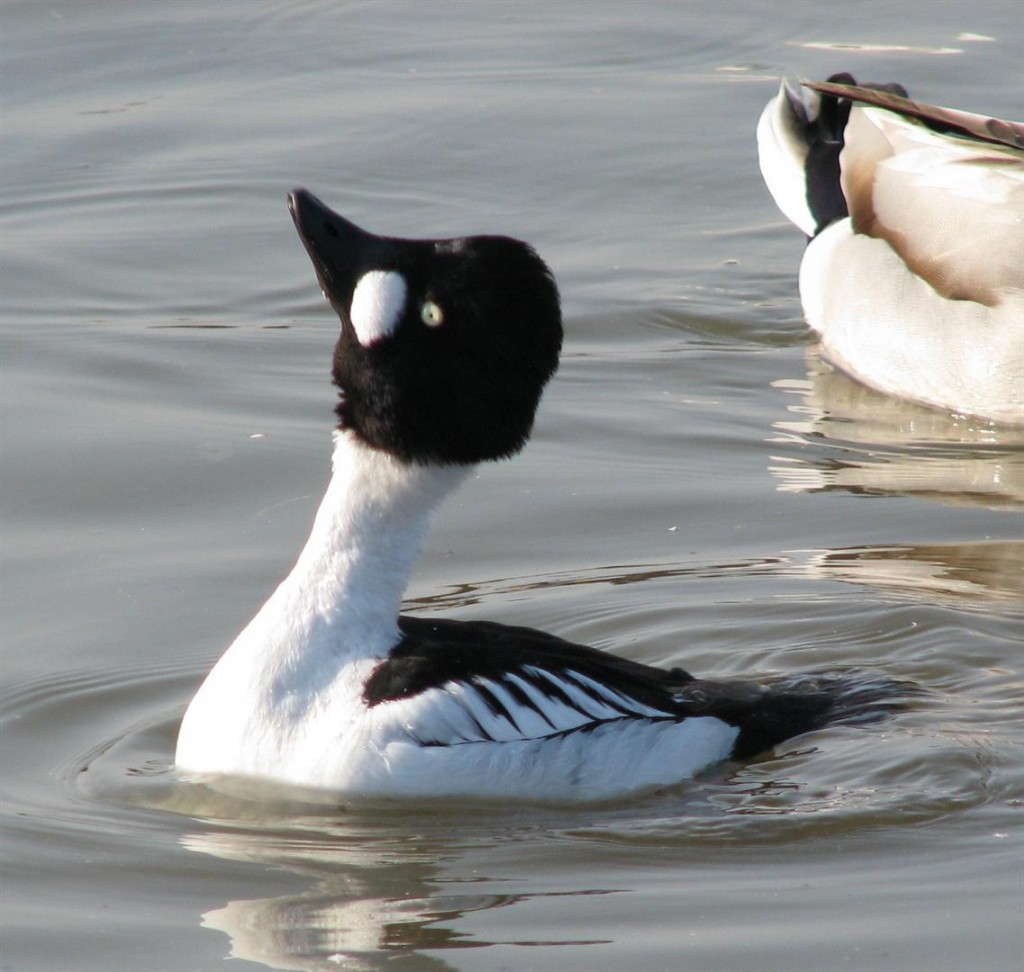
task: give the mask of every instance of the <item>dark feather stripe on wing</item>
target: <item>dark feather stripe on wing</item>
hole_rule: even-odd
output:
[[[402,640],[373,671],[362,694],[368,707],[422,698],[426,705],[406,731],[423,746],[440,746],[479,742],[550,739],[616,722],[681,722],[689,718],[716,718],[741,730],[733,754],[746,757],[791,737],[832,723],[873,719],[900,705],[897,696],[905,694],[906,686],[860,672],[774,677],[759,681],[697,681],[681,669],[664,670],[634,662],[531,629],[486,622],[401,617]]]

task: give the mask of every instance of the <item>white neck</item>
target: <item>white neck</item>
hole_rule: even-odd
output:
[[[401,600],[435,506],[466,477],[467,467],[453,466],[411,465],[362,444],[349,432],[336,432],[332,476],[306,544],[292,570],[252,623],[282,611],[313,640],[330,630],[333,651],[360,656],[379,654],[391,646],[380,641],[397,638],[397,620]]]
[[[412,465],[361,444],[350,432],[335,433],[333,473],[307,541],[294,567],[221,659],[208,680],[218,685],[229,680],[254,682],[272,696],[315,693],[322,679],[331,680],[347,663],[383,657],[399,639],[397,621],[402,597],[434,508],[465,476],[469,467]]]
[[[434,508],[465,476],[471,467],[410,465],[359,443],[349,432],[335,435],[332,478],[317,514],[309,538],[293,569],[214,667],[187,710],[179,735],[177,758],[179,765],[197,771],[257,773],[287,777],[298,752],[315,761],[322,755],[320,747],[304,742],[307,729],[315,737],[320,716],[327,719],[335,736],[355,714],[365,675],[399,640],[397,621],[401,599]]]

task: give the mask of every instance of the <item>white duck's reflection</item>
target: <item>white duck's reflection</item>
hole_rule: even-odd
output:
[[[258,962],[277,970],[314,970],[343,968],[355,970],[402,969],[411,961],[417,969],[441,971],[454,968],[443,960],[425,955],[422,951],[490,946],[452,927],[464,914],[502,906],[511,902],[500,896],[442,894],[430,879],[432,867],[404,862],[388,867],[383,866],[363,872],[335,873],[318,881],[309,891],[296,895],[228,902],[224,907],[206,912],[202,917],[202,926],[224,932],[231,941],[231,956]],[[223,836],[199,835],[184,842],[192,849],[226,856]]]
[[[356,820],[374,820],[384,827],[346,826],[337,808],[306,806],[306,823],[294,816],[299,803],[275,806],[289,818],[283,831],[258,820],[261,793],[251,793],[255,829],[210,830],[183,835],[180,841],[187,849],[228,860],[249,862],[283,869],[311,880],[309,890],[297,894],[229,902],[202,915],[202,926],[224,932],[231,941],[230,955],[282,970],[439,970],[454,969],[436,952],[503,945],[581,945],[601,943],[578,941],[489,941],[459,928],[465,916],[550,895],[478,893],[485,880],[474,868],[468,878],[450,874],[446,868],[452,848],[443,851],[429,833],[435,827],[441,840],[450,813],[432,821],[429,814],[382,807],[377,817],[361,807]],[[210,790],[208,811],[217,817],[219,808],[238,814],[241,793],[226,796]],[[192,812],[196,811],[201,787],[189,787]],[[474,893],[458,894],[460,883],[470,886]],[[396,830],[386,827],[389,815],[395,816]],[[596,889],[578,894],[614,893]],[[309,795],[297,792],[299,801]]]
[[[898,545],[794,552],[795,571],[804,576],[854,583],[893,595],[964,608],[980,604],[1020,604],[1024,590],[1021,566],[1024,561],[1024,541],[1009,540],[943,544]]]
[[[788,396],[787,417],[774,423],[770,441],[786,448],[773,456],[768,470],[778,479],[777,490],[784,492],[813,492],[833,490],[922,498],[947,505],[1015,509],[1024,509],[1024,427],[998,425],[982,419],[943,412],[874,392],[822,362],[815,348],[808,352],[808,373],[805,379],[781,379],[772,384]]]

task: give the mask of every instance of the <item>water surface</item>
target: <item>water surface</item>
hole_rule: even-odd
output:
[[[795,280],[803,240],[777,213],[758,177],[752,127],[781,74],[899,79],[921,98],[1021,119],[1021,13],[1014,3],[847,5],[800,3],[526,4],[255,2],[144,4],[11,1],[3,5],[2,380],[5,528],[3,733],[6,967],[19,970],[210,969],[232,954],[239,969],[823,970],[1016,969],[1024,957],[1020,636],[1024,435],[884,399],[822,366],[801,320]],[[441,512],[408,596],[409,611],[530,624],[639,660],[721,675],[856,666],[918,683],[919,704],[881,725],[816,732],[750,764],[725,766],[674,790],[603,807],[421,805],[366,807],[256,787],[226,797],[180,781],[170,766],[177,720],[201,677],[293,562],[327,477],[332,398],[327,367],[336,329],[284,207],[285,192],[302,185],[375,232],[414,236],[503,231],[530,240],[554,268],[563,294],[567,336],[562,368],[545,397],[532,444],[516,461],[483,469]]]

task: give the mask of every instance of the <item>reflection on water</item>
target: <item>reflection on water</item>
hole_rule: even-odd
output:
[[[266,833],[205,833],[186,835],[181,841],[186,848],[222,858],[272,864],[315,877],[311,888],[303,893],[259,899],[235,900],[202,915],[202,925],[225,933],[231,941],[231,956],[260,962],[279,969],[353,968],[361,971],[395,966],[395,958],[422,949],[444,949],[488,944],[451,928],[452,922],[466,913],[508,904],[502,897],[447,894],[437,883],[438,866],[409,849],[402,855],[396,851],[331,846],[328,835],[321,841],[306,844],[268,841]],[[450,969],[446,962],[420,957],[425,969]]]
[[[955,544],[904,545],[888,547],[868,547],[804,552],[805,558],[797,570],[807,576],[851,582],[893,595],[911,596],[934,603],[951,604],[963,609],[980,602],[1019,604],[1024,593],[1024,577],[1020,571],[1024,559],[1024,541],[1010,540]]]
[[[466,915],[509,906],[529,898],[563,895],[456,893],[452,885],[477,883],[480,879],[446,880],[434,854],[407,846],[371,844],[370,848],[349,845],[336,834],[325,833],[321,839],[268,841],[266,833],[206,833],[188,834],[181,840],[186,848],[227,859],[273,864],[314,878],[309,891],[293,895],[234,901],[202,915],[203,926],[221,931],[231,939],[231,956],[261,962],[274,968],[313,970],[342,967],[359,970],[405,967],[402,960],[416,960],[415,969],[452,969],[442,960],[412,953],[504,945],[601,945],[602,941],[536,939],[507,941],[486,940],[455,927]],[[574,895],[612,892],[575,890]]]
[[[435,593],[404,599],[406,609],[448,609],[492,601],[497,596],[515,596],[558,589],[564,590],[582,586],[620,586],[675,578],[696,580],[743,574],[767,574],[788,564],[784,557],[749,559],[726,563],[628,563],[603,565],[585,569],[524,576],[506,577],[466,581]]]
[[[1024,592],[1024,540],[1009,539],[956,543],[904,544],[789,551],[780,556],[731,563],[701,564],[616,564],[583,571],[480,580],[460,585],[406,601],[406,607],[415,611],[451,610],[524,593],[584,585],[611,586],[673,580],[691,580],[770,575],[847,581],[894,594],[911,595],[936,603],[956,603],[965,608],[978,601],[1017,603]]]
[[[912,496],[948,505],[1016,509],[1024,508],[1024,428],[1001,426],[977,418],[946,413],[883,395],[865,387],[821,361],[814,348],[807,355],[807,379],[782,379],[772,384],[790,397],[787,418],[773,422],[774,435],[769,441],[788,447],[786,452],[774,457],[769,469],[779,481],[779,492],[811,492],[836,490],[894,496]]]

